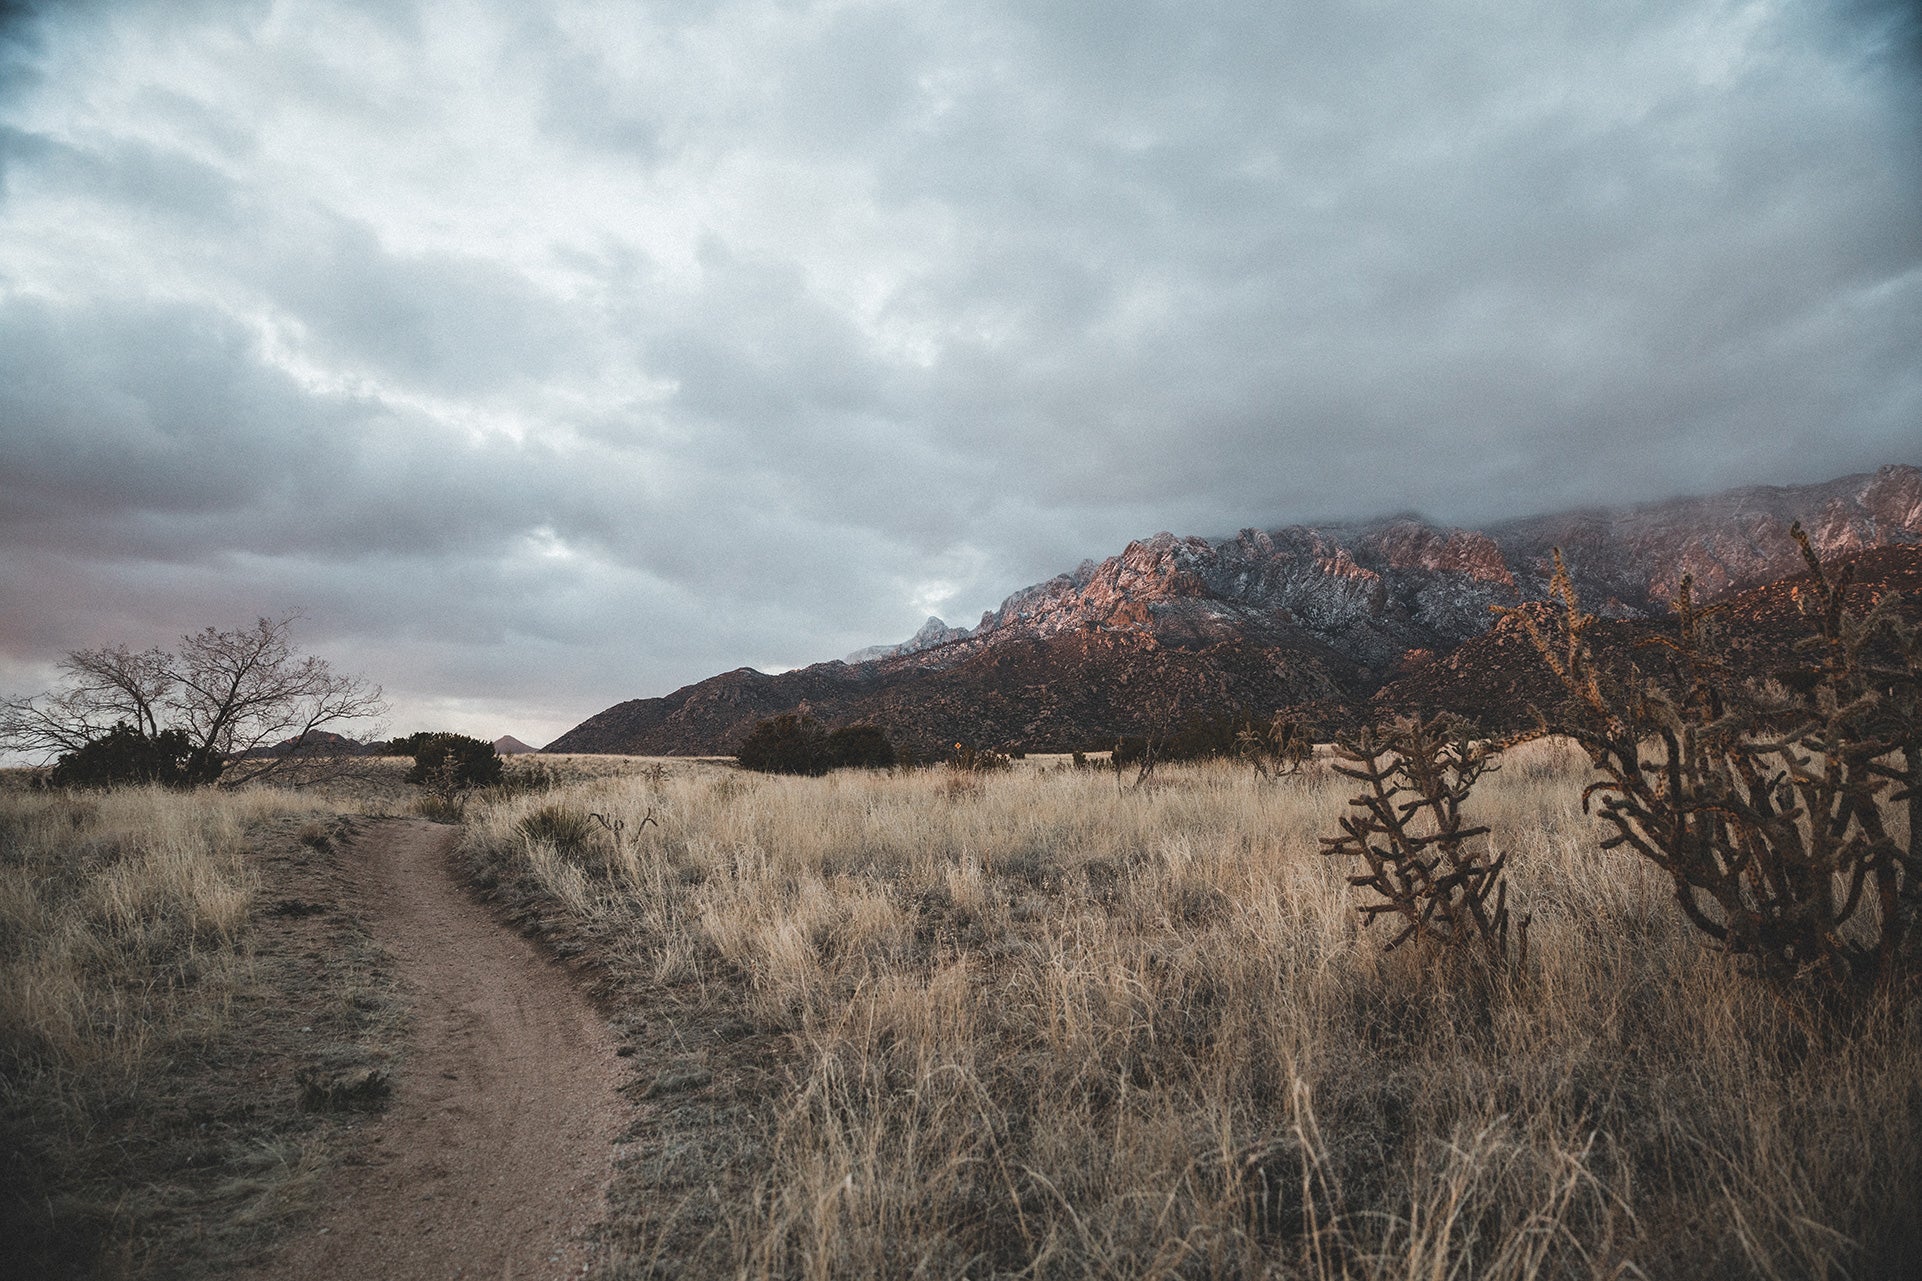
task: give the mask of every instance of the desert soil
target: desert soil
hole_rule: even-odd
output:
[[[456,830],[421,820],[396,819],[368,825],[342,856],[357,887],[355,906],[374,937],[391,955],[413,1017],[406,1054],[394,1078],[391,1102],[375,1125],[364,1163],[336,1168],[318,1199],[325,1208],[257,1275],[264,1278],[529,1278],[578,1276],[589,1261],[585,1232],[601,1219],[613,1145],[622,1118],[614,1040],[607,1026],[570,977],[532,944],[500,924],[456,879],[452,857]]]

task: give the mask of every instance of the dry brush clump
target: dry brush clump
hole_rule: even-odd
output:
[[[0,932],[7,999],[1,1010],[0,1048],[11,1073],[127,1077],[138,1073],[145,1055],[163,1040],[190,1033],[219,1010],[201,998],[230,984],[254,883],[243,857],[241,806],[141,787],[85,798],[10,792],[0,812]]]
[[[1534,918],[1521,983],[1461,982],[1412,946],[1385,954],[1360,928],[1342,866],[1317,854],[1353,794],[1350,781],[1322,772],[1275,786],[1230,763],[1164,768],[1157,787],[1119,794],[1097,771],[1013,768],[952,796],[938,772],[783,779],[704,769],[652,782],[611,780],[475,808],[466,842],[471,859],[577,922],[621,981],[687,997],[673,1018],[703,1062],[675,1079],[674,1116],[710,1106],[717,1126],[751,1130],[749,1167],[631,1187],[626,1204],[668,1207],[634,1219],[611,1271],[641,1276],[674,1259],[698,1273],[758,1276],[1109,1276],[1528,1277],[1896,1275],[1918,1240],[1915,1187],[1922,1186],[1922,1035],[1911,1012],[1891,1006],[1865,1018],[1855,1039],[1828,1046],[1795,1035],[1766,996],[1671,910],[1666,879],[1643,861],[1597,850],[1597,826],[1581,809],[1582,754],[1563,741],[1518,746],[1476,784],[1469,816]],[[623,848],[557,849],[523,824],[540,803],[656,823]],[[777,1086],[746,1101],[725,1093],[732,1044],[780,1046]],[[751,1032],[697,1039],[702,1012]]]

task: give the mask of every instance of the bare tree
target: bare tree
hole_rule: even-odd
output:
[[[290,634],[300,615],[296,612],[277,618],[260,617],[253,626],[224,631],[210,627],[183,638],[176,652],[157,648],[136,652],[124,646],[74,651],[59,664],[64,684],[46,694],[0,702],[0,747],[49,760],[81,748],[124,723],[151,740],[167,730],[180,730],[192,745],[186,772],[191,781],[236,785],[273,776],[328,750],[338,729],[378,718],[386,711],[381,689],[358,676],[336,672],[326,660],[297,652]]]
[[[63,688],[36,697],[10,699],[0,704],[0,744],[15,751],[49,758],[79,749],[124,722],[151,740],[161,732],[162,702],[171,686],[171,656],[157,649],[137,653],[122,647],[72,652],[58,666],[67,679]]]

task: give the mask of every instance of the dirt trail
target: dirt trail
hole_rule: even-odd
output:
[[[343,856],[361,888],[355,906],[395,961],[410,1002],[414,1032],[365,1165],[334,1171],[324,1219],[305,1228],[260,1276],[279,1278],[536,1278],[580,1275],[586,1257],[579,1234],[599,1219],[619,1117],[615,1045],[607,1026],[567,976],[527,941],[502,926],[457,883],[450,860],[456,831],[420,820],[386,820],[370,826]]]

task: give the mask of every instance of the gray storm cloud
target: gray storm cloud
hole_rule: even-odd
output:
[[[1922,455],[1922,71],[1912,6],[1752,4],[1343,6],[945,3],[171,4],[0,5],[0,685],[30,690],[64,649],[121,640],[138,645],[303,604],[311,647],[390,686],[402,730],[431,724],[543,740],[601,707],[739,665],[792,666],[908,634],[929,611],[965,621],[1013,589],[1161,528],[1199,533],[1412,508],[1458,522],[1751,483],[1807,481]]]

